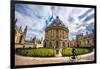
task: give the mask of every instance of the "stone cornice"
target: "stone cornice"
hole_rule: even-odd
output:
[[[69,32],[69,29],[63,26],[50,26],[46,28],[45,31],[54,30],[66,30],[64,31]]]

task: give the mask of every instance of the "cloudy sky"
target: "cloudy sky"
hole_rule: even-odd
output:
[[[15,20],[17,17],[17,22],[16,24],[19,28],[21,25],[23,31],[26,25],[27,27],[28,25],[28,32],[27,30],[26,40],[29,40],[34,37],[40,38],[44,38],[45,31],[44,31],[47,26],[52,23],[52,21],[57,17],[55,16],[59,16],[60,20],[62,20],[66,27],[68,27],[69,31],[69,39],[74,39],[76,35],[80,33],[84,33],[85,34],[86,32],[91,33],[92,29],[94,29],[94,9],[92,8],[87,8],[75,7],[71,7],[55,6],[51,6],[37,5],[21,4],[16,4],[15,9]]]

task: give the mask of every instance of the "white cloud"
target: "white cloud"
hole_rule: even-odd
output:
[[[70,33],[71,32],[77,32],[76,28],[77,30],[77,23],[71,23],[69,26]]]

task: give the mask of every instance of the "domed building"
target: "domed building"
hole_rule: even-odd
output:
[[[59,53],[61,48],[64,48],[70,46],[68,45],[69,35],[69,30],[59,18],[57,15],[56,19],[54,19],[50,25],[45,29],[45,34],[44,47],[47,48],[51,48],[56,50],[56,54],[58,54]]]

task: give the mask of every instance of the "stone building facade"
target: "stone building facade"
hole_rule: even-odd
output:
[[[22,31],[22,27],[19,27],[16,25],[17,19],[15,21],[15,43],[16,47],[15,45],[16,49],[18,47],[23,47],[25,45],[25,41],[27,30],[27,25],[24,30],[25,31]]]
[[[73,40],[69,40],[69,46],[70,48],[77,47],[77,43],[76,39],[71,39]]]
[[[77,47],[93,47],[94,45],[94,33],[92,31],[92,33],[84,35],[82,34],[77,35],[76,41],[77,43]]]
[[[57,15],[56,19],[54,19],[50,25],[45,29],[45,34],[44,47],[48,48],[52,48],[58,50],[62,48],[68,47],[68,43],[69,33],[69,29],[66,27],[65,26],[61,20],[60,20],[58,16]]]
[[[80,35],[79,33],[76,37],[76,39],[69,40],[69,47],[73,48],[74,47],[93,47],[94,45],[94,33],[92,33],[84,35],[81,33]]]

